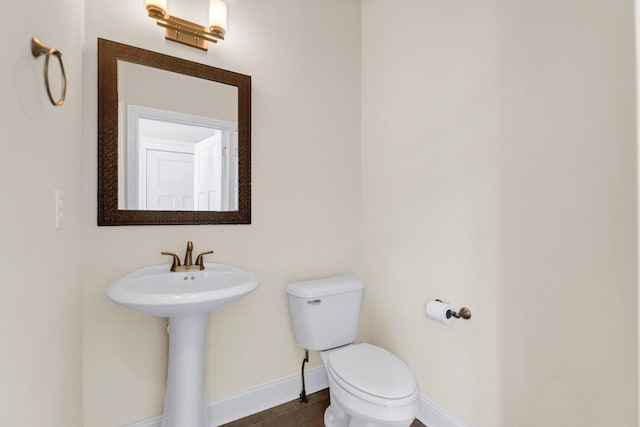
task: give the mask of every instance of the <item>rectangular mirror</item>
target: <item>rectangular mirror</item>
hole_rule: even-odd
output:
[[[251,80],[248,76],[105,40],[98,38],[98,225],[189,224],[250,224],[250,146]]]

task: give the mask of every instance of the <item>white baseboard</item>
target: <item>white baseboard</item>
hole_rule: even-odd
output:
[[[236,393],[212,400],[207,403],[207,414],[209,427],[216,427],[279,405],[297,399],[301,390],[301,379],[300,374],[295,374]],[[324,366],[305,371],[305,383],[306,393],[310,394],[328,388],[328,379]],[[158,416],[151,419],[141,421],[123,426],[124,427],[160,427],[162,418]]]
[[[210,401],[207,405],[209,427],[215,427],[262,411],[296,399],[298,398],[301,391],[301,379],[300,374],[296,374],[257,386],[244,391]],[[306,393],[310,394],[330,387],[324,366],[305,371],[305,383]]]
[[[299,373],[289,376],[236,393],[212,400],[207,403],[207,412],[209,427],[216,427],[271,408],[298,398],[301,390],[301,381]],[[464,423],[424,395],[420,395],[420,406],[417,419],[428,427],[469,427]],[[324,366],[305,371],[305,382],[307,395],[329,387],[327,375]],[[141,421],[123,426],[124,427],[160,427],[162,418],[158,416],[151,419]]]
[[[153,418],[133,423],[124,425],[121,427],[160,427],[162,418],[163,417],[159,416]]]
[[[422,423],[429,427],[470,427],[456,417],[449,413],[437,404],[422,394],[420,396],[420,406],[418,414],[416,418]]]

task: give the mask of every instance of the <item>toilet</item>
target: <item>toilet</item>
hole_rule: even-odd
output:
[[[419,391],[414,375],[405,363],[387,350],[367,343],[352,344],[356,338],[364,286],[362,280],[352,274],[291,283],[286,287],[296,342],[306,350],[319,351],[329,379],[330,405],[324,413],[325,427],[409,427],[417,415],[419,406]]]

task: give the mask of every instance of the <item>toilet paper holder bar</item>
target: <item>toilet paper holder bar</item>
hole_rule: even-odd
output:
[[[470,319],[472,315],[470,309],[466,307],[462,307],[456,312],[452,310],[447,310],[446,317],[449,318],[454,317],[458,319],[461,318],[466,320]],[[434,300],[441,303],[443,302],[443,301],[439,299]]]

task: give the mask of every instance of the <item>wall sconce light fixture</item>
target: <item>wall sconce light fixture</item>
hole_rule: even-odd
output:
[[[168,0],[144,0],[148,16],[156,20],[157,25],[165,28],[165,38],[177,42],[204,50],[208,50],[208,42],[217,43],[218,40],[223,40],[226,33],[227,25],[227,5],[225,0],[210,0],[209,7],[209,27],[201,25],[170,15],[168,11]]]

